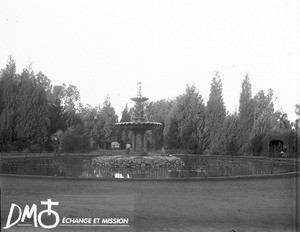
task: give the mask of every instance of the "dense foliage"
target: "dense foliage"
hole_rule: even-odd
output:
[[[271,141],[282,141],[284,145],[281,149],[289,153],[299,152],[299,128],[300,120],[291,123],[285,113],[274,109],[274,95],[271,89],[266,93],[262,90],[252,96],[251,82],[247,74],[242,82],[238,112],[231,113],[227,112],[223,99],[221,75],[217,72],[212,80],[209,98],[206,105],[202,96],[197,90],[195,86],[186,86],[185,92],[173,99],[146,102],[145,114],[148,120],[162,123],[163,126],[147,132],[147,145],[149,150],[174,150],[200,154],[206,153],[236,155],[248,153],[257,155],[268,154]],[[64,152],[81,152],[99,148],[109,148],[111,142],[118,141],[123,149],[131,140],[131,133],[128,129],[116,128],[115,123],[119,121],[108,95],[101,106],[93,107],[89,105],[83,106],[80,101],[80,93],[76,86],[63,84],[53,86],[49,78],[40,72],[36,74],[30,67],[24,69],[20,74],[16,73],[16,65],[14,60],[10,57],[6,66],[0,73],[0,151],[26,151],[37,152],[53,150],[53,139],[58,138],[60,142],[60,150]],[[130,121],[133,110],[125,106],[120,121],[125,122]],[[300,101],[295,108],[295,112],[300,118]]]
[[[204,101],[201,95],[196,90],[195,86],[187,86],[185,94],[178,96],[175,101],[165,120],[165,128],[164,132],[165,138],[165,143],[168,148],[184,149],[191,150],[198,153],[202,153],[204,149],[204,130],[205,110]]]
[[[53,138],[56,137],[60,140],[60,149],[64,152],[71,152],[84,151],[101,146],[105,146],[107,141],[115,140],[116,132],[114,125],[117,121],[117,116],[107,96],[102,108],[87,106],[83,107],[80,101],[80,94],[76,86],[63,84],[61,85],[52,86],[50,79],[40,72],[36,74],[30,67],[23,70],[21,74],[17,74],[15,61],[10,57],[8,62],[5,68],[1,70],[0,77],[0,151],[51,151],[53,148]]]

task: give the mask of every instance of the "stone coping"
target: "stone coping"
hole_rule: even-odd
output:
[[[7,174],[0,174],[0,177],[19,178],[29,178],[40,179],[63,180],[73,180],[86,181],[84,180],[91,181],[98,181],[102,182],[103,181],[107,182],[124,181],[142,181],[140,182],[149,181],[163,181],[168,182],[197,181],[201,182],[212,181],[225,181],[232,180],[230,181],[247,180],[263,179],[290,178],[300,178],[300,171],[296,171],[298,172],[291,172],[274,174],[252,175],[229,176],[223,177],[211,177],[203,178],[199,177],[187,178],[167,178],[155,179],[151,178],[147,179],[139,178],[117,178],[107,179],[83,177],[61,177],[49,176],[29,175]]]
[[[52,153],[20,153],[16,152],[6,153],[0,153],[0,161],[3,157],[3,159],[26,158],[40,158],[61,157],[71,157],[86,156],[93,157],[91,156],[97,157],[106,156],[106,154],[101,155],[101,151],[94,151],[96,152],[84,153],[62,153],[57,156]],[[201,155],[193,154],[171,154],[165,153],[167,154],[153,153],[149,152],[147,157],[156,156],[167,156],[171,155],[176,157],[187,156],[191,157],[195,157],[220,158],[241,159],[261,160],[282,161],[291,161],[295,162],[300,163],[300,159],[294,158],[271,157],[263,156],[235,156],[219,155],[199,154]],[[122,156],[126,157],[127,156],[131,156],[125,154],[125,150],[112,150],[112,153],[115,153],[108,156],[112,156],[119,155],[118,152]],[[109,150],[105,150],[105,153],[109,153],[111,151]]]
[[[53,153],[43,153],[39,154],[31,153],[9,153],[11,154],[4,155],[0,154],[0,162],[1,160],[14,159],[28,159],[26,158],[34,159],[47,158],[72,157],[81,157],[85,156],[88,157],[92,157],[99,156],[99,153],[97,156],[97,154],[79,153],[74,154],[70,153],[62,153],[58,155],[54,155]]]
[[[275,160],[282,161],[295,161],[299,162],[300,160],[299,160],[295,157],[296,158],[291,158],[277,157],[259,156],[234,156],[222,155],[218,155],[200,154],[201,155],[193,154],[174,154],[172,155],[180,157],[182,156],[197,157],[218,158],[222,158],[239,159],[247,159],[256,160],[254,159],[261,160],[268,160],[277,161]]]

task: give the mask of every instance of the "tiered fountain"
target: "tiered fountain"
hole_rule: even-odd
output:
[[[131,122],[124,122],[116,123],[117,126],[120,127],[128,129],[132,132],[132,153],[135,155],[146,155],[147,153],[146,142],[146,131],[156,127],[158,126],[162,126],[162,124],[158,122],[148,122],[144,109],[144,103],[149,99],[147,98],[142,96],[141,89],[141,82],[138,82],[139,85],[138,96],[130,99],[135,102],[135,106],[133,114],[131,117]]]
[[[121,173],[126,173],[126,170],[133,170],[156,169],[170,170],[173,169],[180,169],[184,165],[183,160],[179,158],[171,155],[164,155],[154,154],[148,155],[146,145],[146,131],[154,128],[158,126],[162,126],[162,124],[158,122],[149,122],[146,117],[144,108],[145,102],[149,99],[142,96],[141,89],[141,83],[139,82],[138,96],[130,99],[135,102],[134,112],[131,117],[131,122],[124,122],[116,123],[116,126],[128,129],[132,132],[132,136],[131,140],[132,144],[132,150],[129,155],[111,156],[101,156],[93,158],[92,163],[94,165],[119,171]]]

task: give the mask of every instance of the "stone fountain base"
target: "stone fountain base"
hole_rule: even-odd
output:
[[[169,169],[181,169],[181,168],[184,164],[184,163],[181,158],[176,157],[171,155],[155,155],[153,156],[104,156],[96,157],[92,159],[92,164],[97,166],[114,169],[142,169],[164,168]]]

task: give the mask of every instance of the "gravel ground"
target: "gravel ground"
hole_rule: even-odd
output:
[[[183,231],[207,232],[224,231],[232,232],[251,231],[295,231],[296,209],[296,181],[295,177],[254,179],[202,181],[110,181],[65,179],[4,177],[0,175],[1,197],[1,231],[123,231],[134,231],[138,232],[149,231]],[[40,205],[40,201],[44,201],[50,198],[54,201],[58,201],[60,205],[52,208],[59,213],[61,219],[65,217],[74,218],[129,218],[129,226],[121,227],[64,226],[60,225],[54,229],[46,230],[40,227],[36,228],[16,225],[7,230],[3,230],[6,222],[11,203],[17,204],[23,209],[25,205],[37,204],[38,212],[46,208]]]

